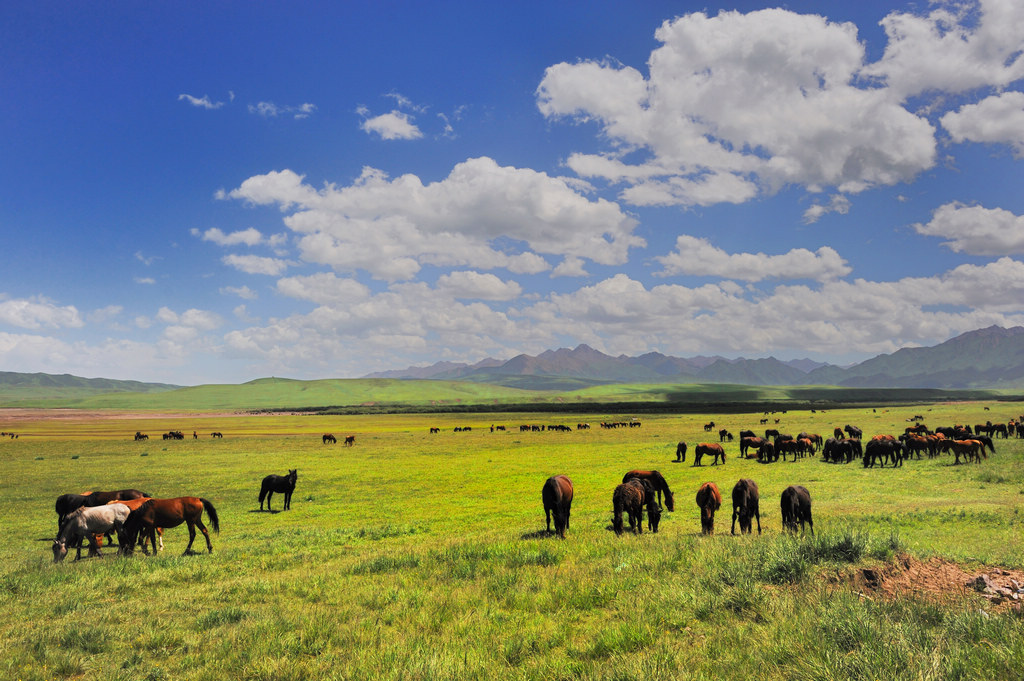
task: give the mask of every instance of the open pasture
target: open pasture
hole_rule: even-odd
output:
[[[768,464],[739,459],[739,439],[725,445],[725,465],[693,467],[692,448],[697,442],[718,442],[717,429],[831,433],[834,426],[859,425],[866,435],[902,433],[912,415],[922,414],[928,426],[1008,421],[1024,412],[1024,405],[993,402],[772,414],[768,426],[758,425],[764,414],[639,415],[641,426],[604,429],[600,422],[627,422],[636,415],[480,414],[370,416],[49,414],[0,413],[0,430],[16,431],[19,439],[0,440],[5,479],[0,504],[7,540],[1,544],[0,678],[87,678],[129,679],[478,678],[1016,679],[1024,665],[1024,620],[1006,605],[993,606],[957,583],[925,584],[930,575],[1000,566],[1024,582],[1024,440],[996,440],[997,452],[978,464],[953,466],[949,454],[880,470],[853,464],[825,464],[818,457]],[[61,493],[136,487],[161,497],[201,496],[215,503],[222,524],[211,554],[180,556],[189,538],[183,526],[166,531],[160,556],[108,557],[53,565],[50,543],[57,531],[53,500]],[[611,492],[630,469],[659,469],[675,493],[676,511],[663,514],[659,533],[616,536],[611,529]],[[548,475],[568,474],[576,488],[566,540],[546,534],[540,490]],[[730,536],[730,491],[739,478],[753,478],[760,489],[762,535]],[[804,485],[812,495],[816,537],[793,537],[782,532],[778,495],[790,484]],[[258,497],[263,476],[299,471],[290,511],[259,512]],[[724,497],[712,537],[702,537],[694,493],[704,481],[716,481]],[[570,432],[519,432],[521,424],[567,424]],[[674,463],[677,441],[691,446],[685,463]],[[162,441],[169,430],[182,430],[186,440]],[[903,588],[898,599],[878,581]],[[324,433],[337,435],[338,444],[322,444]],[[150,439],[135,443],[134,432],[148,432]]]

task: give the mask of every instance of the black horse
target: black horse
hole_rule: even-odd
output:
[[[284,493],[284,503],[283,510],[289,510],[291,499],[297,480],[297,470],[290,469],[287,476],[273,475],[268,475],[263,479],[259,496],[260,506],[262,512],[264,499],[266,498],[267,507],[267,511],[271,511],[271,499],[274,492]]]

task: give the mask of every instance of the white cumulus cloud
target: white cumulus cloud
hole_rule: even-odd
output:
[[[369,168],[350,186],[327,185],[319,191],[306,184],[303,177],[287,170],[249,178],[238,188],[222,195],[258,204],[277,204],[286,214],[284,224],[297,234],[302,260],[344,270],[365,270],[376,278],[394,281],[411,279],[424,264],[442,267],[471,266],[479,270],[503,268],[516,273],[536,273],[550,269],[544,254],[578,258],[609,265],[626,263],[629,248],[646,244],[633,233],[637,223],[614,203],[601,199],[591,201],[575,191],[566,181],[534,170],[500,166],[487,157],[467,160],[455,166],[447,178],[427,185],[411,173],[391,180],[382,172]],[[229,265],[254,269],[260,261],[232,260]]]
[[[417,139],[423,136],[421,131],[411,120],[409,115],[394,109],[392,112],[365,119],[360,125],[360,129],[368,133],[378,134],[383,140],[394,140],[399,139],[406,140]]]
[[[823,281],[839,278],[850,273],[851,269],[845,260],[831,247],[821,247],[815,252],[802,248],[794,249],[782,255],[767,255],[763,253],[729,253],[712,245],[707,239],[683,235],[677,238],[675,251],[671,255],[655,257],[665,268],[657,276],[666,276],[679,274],[703,276],[711,276],[748,281],[760,281],[766,279],[811,279]]]
[[[859,80],[865,57],[855,26],[776,8],[748,13],[689,14],[664,23],[654,35],[661,44],[650,56],[648,77],[633,67],[604,62],[561,63],[548,68],[537,91],[538,107],[549,118],[566,117],[599,125],[613,148],[603,155],[577,153],[569,157],[569,166],[580,175],[626,183],[622,197],[637,205],[708,205],[724,202],[742,202],[794,183],[815,191],[832,185],[845,194],[908,180],[935,163],[934,129],[927,120],[906,110],[885,88],[863,86]]]
[[[988,97],[977,103],[963,106],[958,111],[946,113],[940,120],[943,126],[949,133],[954,142],[973,141],[973,142],[1006,144],[1012,147],[1017,157],[1024,157],[1024,92],[1012,91]]]
[[[989,256],[1024,253],[1024,218],[1004,209],[967,205],[957,202],[950,202],[936,209],[928,223],[917,223],[912,226],[920,234],[951,239],[942,244],[956,252]]]

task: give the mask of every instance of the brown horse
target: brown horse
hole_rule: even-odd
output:
[[[119,503],[128,507],[130,511],[135,511],[144,503],[150,499],[149,497],[139,497],[141,498],[121,501],[111,501],[106,504],[108,505]],[[157,527],[156,530],[159,542],[158,548],[154,545],[154,554],[163,550],[163,527]],[[139,544],[142,548],[144,553],[148,555],[148,551],[146,542],[148,535],[144,535],[139,538]],[[126,552],[128,547],[123,547],[122,552]]]
[[[725,463],[725,453],[723,447],[717,443],[701,443],[696,446],[694,450],[694,461],[693,466],[699,466],[704,455],[712,455],[714,458],[712,465],[717,465],[720,457],[723,464]]]
[[[804,486],[794,485],[786,488],[781,494],[781,510],[783,529],[795,532],[799,522],[801,533],[805,531],[804,527],[806,522],[810,527],[812,537],[814,533],[811,510],[811,499],[808,491]]]
[[[735,534],[736,519],[739,518],[741,534],[752,532],[751,516],[756,517],[759,536],[761,532],[759,509],[759,492],[756,483],[750,479],[740,479],[733,488],[732,493],[733,512],[731,533]]]
[[[696,496],[696,501],[701,513],[702,534],[713,534],[714,516],[715,512],[720,508],[722,500],[721,495],[715,483],[711,482],[706,482],[699,489]]]
[[[676,455],[676,462],[685,462],[686,455],[687,449],[687,445],[685,441],[681,441],[677,444]]]
[[[657,470],[650,471],[642,470],[633,470],[624,475],[622,482],[625,483],[632,479],[646,480],[650,483],[657,496],[657,501],[660,506],[662,499],[662,495],[664,495],[664,503],[669,512],[674,512],[674,497],[663,475]]]
[[[219,519],[215,508],[208,500],[195,497],[181,497],[168,499],[149,499],[136,510],[132,512],[125,524],[125,529],[131,539],[128,545],[132,547],[139,532],[148,532],[152,546],[156,546],[155,532],[157,527],[171,528],[186,522],[190,536],[189,542],[183,555],[193,554],[191,550],[196,534],[195,528],[197,525],[207,541],[208,552],[212,553],[212,546],[207,528],[202,521],[202,514],[205,508],[215,532],[219,532]]]
[[[966,464],[973,460],[979,464],[984,453],[984,448],[981,442],[977,440],[956,440],[951,443],[950,447],[955,456],[955,464],[959,464],[960,455],[963,455]]]
[[[630,530],[643,535],[643,516],[644,494],[643,483],[638,479],[615,486],[615,490],[611,495],[611,526],[617,535],[623,535],[623,514],[624,512],[630,517]]]
[[[556,475],[547,479],[542,489],[542,500],[545,512],[547,524],[547,531],[551,533],[551,516],[554,515],[555,531],[563,540],[569,525],[569,521],[574,491],[572,482],[566,475]]]
[[[82,494],[86,499],[84,505],[91,507],[105,505],[112,501],[121,501],[141,498],[144,497],[152,497],[148,493],[135,489],[125,489],[121,490],[104,492],[89,491]]]

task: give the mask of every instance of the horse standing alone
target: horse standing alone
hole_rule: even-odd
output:
[[[551,523],[552,515],[554,516],[555,532],[563,539],[568,528],[572,502],[574,494],[573,482],[566,475],[556,475],[547,479],[542,489],[542,500],[546,517],[547,532],[551,532]]]
[[[290,469],[287,476],[273,475],[266,476],[262,481],[261,490],[259,495],[260,509],[262,512],[264,499],[266,498],[267,507],[267,511],[271,511],[271,499],[274,492],[284,493],[284,501],[283,510],[289,510],[291,499],[297,480],[297,469]]]

